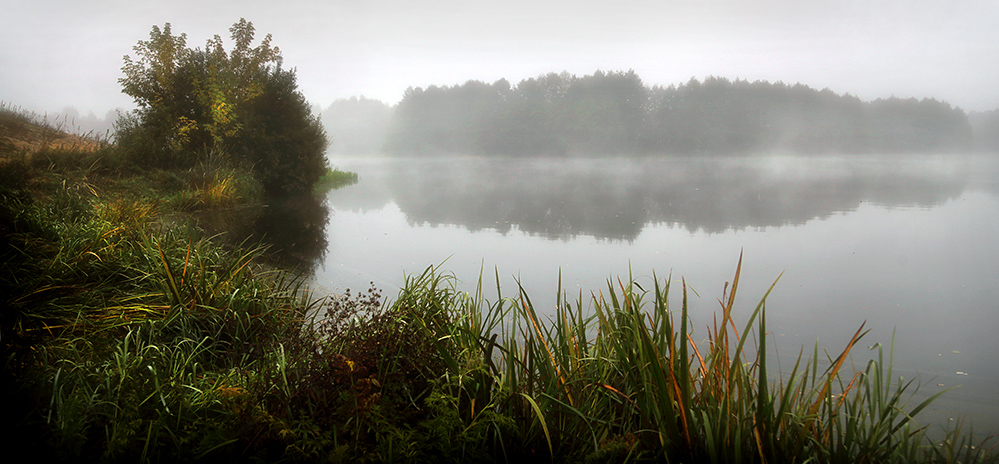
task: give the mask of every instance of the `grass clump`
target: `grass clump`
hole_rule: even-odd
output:
[[[335,168],[327,167],[324,173],[317,182],[314,189],[317,193],[322,194],[338,188],[356,184],[358,181],[358,177],[357,173],[339,170]]]
[[[15,211],[9,203],[2,206],[15,216],[3,250],[6,258],[0,277],[4,288],[3,348],[5,363],[4,390],[10,416],[26,425],[12,437],[19,446],[32,445],[51,452],[54,459],[132,461],[227,456],[240,443],[250,456],[267,452],[248,445],[234,403],[246,384],[246,372],[256,369],[290,332],[297,331],[313,303],[301,290],[301,281],[255,264],[264,249],[232,250],[180,230],[157,231],[154,222],[155,209],[147,202],[121,199],[110,201],[89,199],[79,215],[54,214],[49,208],[33,205]]]

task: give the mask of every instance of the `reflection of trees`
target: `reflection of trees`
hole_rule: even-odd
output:
[[[306,273],[310,273],[327,250],[326,226],[329,222],[328,209],[325,203],[310,194],[272,200],[268,205],[227,210],[218,210],[202,212],[197,215],[197,226],[210,234],[221,234],[226,243],[252,245],[258,244],[271,247],[266,257],[276,265]]]
[[[792,225],[855,209],[865,201],[888,206],[933,206],[960,195],[968,181],[964,169],[921,168],[914,164],[896,160],[889,164],[862,165],[852,161],[820,162],[791,158],[784,159],[794,169],[773,169],[766,159],[716,158],[705,160],[676,159],[556,161],[462,159],[402,160],[388,169],[385,184],[394,200],[411,223],[436,225],[457,224],[472,230],[493,229],[505,234],[513,229],[550,238],[566,238],[581,234],[603,238],[633,240],[648,223],[662,223],[712,233],[735,229]]]
[[[272,202],[262,210],[261,216],[256,220],[253,237],[272,246],[273,256],[279,264],[306,272],[311,272],[324,255],[328,245],[325,230],[329,220],[329,211],[325,203],[317,199],[312,195],[307,194],[293,197],[288,197]]]

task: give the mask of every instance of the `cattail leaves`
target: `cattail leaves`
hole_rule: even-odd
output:
[[[709,327],[705,341],[699,344],[689,316],[694,304],[689,298],[687,282],[681,278],[679,311],[670,310],[670,279],[653,278],[652,286],[630,280],[610,280],[602,292],[592,293],[587,305],[581,297],[571,304],[560,288],[554,309],[546,318],[519,284],[516,299],[503,298],[496,275],[498,300],[491,304],[483,299],[481,276],[474,297],[450,299],[447,335],[437,337],[436,347],[447,361],[447,378],[464,379],[492,390],[475,405],[476,421],[499,416],[513,418],[519,432],[500,437],[504,449],[546,449],[554,460],[572,460],[569,456],[604,455],[604,447],[634,436],[626,455],[642,459],[717,462],[906,462],[923,454],[924,429],[910,427],[913,417],[939,397],[939,393],[910,408],[906,402],[917,388],[911,383],[891,379],[891,360],[870,359],[865,370],[849,374],[843,373],[858,341],[867,333],[863,323],[838,354],[820,359],[818,345],[809,360],[799,355],[788,375],[769,371],[766,301],[778,281],[769,286],[743,324],[734,321],[736,296],[740,290],[742,256],[730,286],[726,287],[715,322]],[[426,273],[403,287],[401,301],[427,289],[413,284],[456,285],[453,280],[442,282]],[[481,357],[470,365],[489,366],[470,374],[469,355]],[[464,365],[450,353],[464,353]],[[486,372],[494,379],[489,383],[480,378]]]

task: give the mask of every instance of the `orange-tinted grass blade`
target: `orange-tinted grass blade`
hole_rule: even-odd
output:
[[[855,344],[863,335],[863,330],[866,320],[858,329],[842,352],[826,374],[826,380],[823,386],[812,405],[808,408],[808,414],[810,418],[808,422],[808,428],[810,429],[814,422],[814,417],[831,386],[833,378],[837,375],[842,365]]]
[[[697,357],[699,362],[699,369],[701,373],[702,377],[706,377],[707,373],[707,368],[706,364],[695,343],[688,332],[687,338]]]

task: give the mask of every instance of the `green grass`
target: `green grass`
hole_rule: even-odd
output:
[[[40,204],[5,203],[4,211],[14,217],[3,251],[2,285],[4,289],[3,341],[6,401],[20,402],[12,412],[28,426],[11,446],[37,446],[57,459],[158,460],[170,457],[183,460],[214,453],[225,453],[243,438],[232,426],[240,421],[228,404],[230,393],[245,383],[246,372],[258,369],[287,333],[297,331],[314,302],[301,287],[301,280],[255,264],[264,249],[231,250],[179,229],[161,231],[154,225],[155,209],[143,201],[119,199],[107,201],[73,191],[69,199]]]
[[[112,146],[96,150],[46,149],[30,154],[7,151],[0,165],[0,261],[0,348],[4,365],[2,380],[4,420],[20,425],[5,436],[3,446],[15,454],[32,449],[40,459],[75,460],[143,461],[173,458],[186,461],[202,455],[223,455],[243,437],[230,426],[240,422],[228,403],[245,379],[290,331],[297,331],[314,302],[304,291],[301,279],[257,263],[265,247],[226,247],[196,231],[163,223],[160,216],[169,211],[221,207],[254,200],[253,196],[218,188],[219,183],[239,183],[227,165],[199,165],[187,171],[142,170],[125,162]],[[188,190],[205,191],[208,199],[192,206],[179,204],[171,198]],[[28,117],[26,133],[38,129]]]
[[[334,168],[328,168],[317,183],[314,190],[318,193],[322,194],[335,189],[355,184],[359,181],[357,173],[344,171]]]

